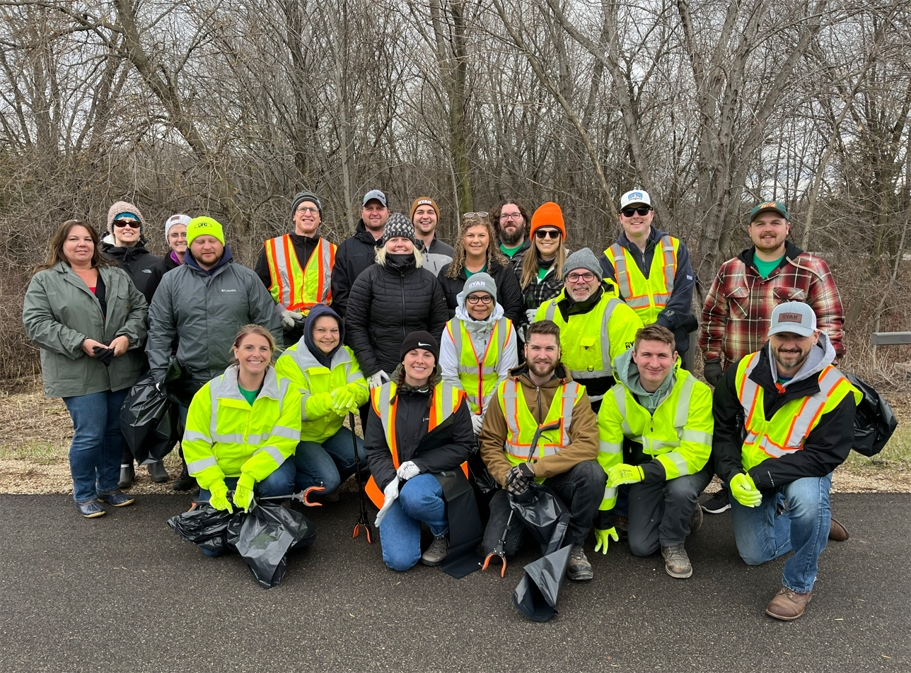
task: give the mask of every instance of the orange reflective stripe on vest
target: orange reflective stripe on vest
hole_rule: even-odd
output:
[[[334,266],[337,247],[325,239],[320,238],[305,267],[301,268],[290,234],[267,240],[265,246],[271,281],[269,291],[274,300],[289,310],[306,312],[318,303],[328,304],[331,300],[331,273]]]
[[[672,295],[677,267],[677,248],[679,241],[665,234],[659,241],[661,256],[656,253],[653,257],[648,279],[642,273],[628,249],[616,243],[605,250],[605,254],[613,267],[620,295],[629,306],[635,310],[646,325],[655,322],[660,311],[664,309]]]

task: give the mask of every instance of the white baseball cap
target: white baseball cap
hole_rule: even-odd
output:
[[[775,307],[772,312],[770,328],[768,334],[769,336],[780,333],[791,333],[806,337],[810,336],[817,330],[817,323],[814,311],[808,304],[801,302],[786,302]]]
[[[635,204],[643,204],[650,207],[652,206],[649,195],[645,190],[634,190],[626,193],[620,198],[620,210],[621,210]]]

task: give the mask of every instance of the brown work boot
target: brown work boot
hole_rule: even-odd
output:
[[[830,524],[830,527],[827,539],[841,542],[849,539],[849,533],[845,527],[832,516]]]
[[[683,579],[691,577],[693,572],[692,566],[683,544],[673,545],[673,546],[661,546],[661,553],[665,560],[667,573],[673,578]]]
[[[772,600],[766,607],[766,614],[774,618],[785,621],[792,621],[797,619],[803,615],[807,605],[810,601],[812,596],[812,591],[804,593],[796,593],[784,587],[782,587]]]

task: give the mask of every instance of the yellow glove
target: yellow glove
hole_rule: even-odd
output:
[[[749,507],[758,507],[762,501],[762,495],[755,485],[754,481],[749,474],[739,473],[730,480],[730,487],[731,495],[742,505]]]
[[[606,486],[612,488],[621,485],[638,483],[644,481],[644,473],[641,467],[620,463],[608,469],[608,480]]]
[[[343,386],[332,391],[331,395],[332,405],[333,409],[337,415],[343,417],[349,413],[356,413],[359,408],[354,391],[347,386]]]
[[[614,542],[620,541],[615,527],[610,528],[605,530],[596,529],[594,530],[596,541],[595,552],[602,551],[602,554],[606,554],[608,550],[609,538],[612,538]]]
[[[227,511],[233,514],[234,510],[227,498],[227,487],[224,480],[219,480],[210,487],[210,506],[217,510]]]
[[[253,487],[256,481],[248,475],[242,474],[238,480],[234,493],[233,500],[234,504],[240,509],[247,513],[250,511],[250,507],[253,499]]]

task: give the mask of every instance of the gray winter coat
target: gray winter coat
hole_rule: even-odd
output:
[[[229,260],[218,266],[209,274],[199,268],[188,254],[186,263],[164,274],[149,309],[149,337],[146,350],[152,375],[163,380],[172,351],[172,344],[178,336],[177,358],[191,381],[206,382],[222,374],[233,359],[232,346],[239,328],[250,323],[261,325],[272,333],[279,348],[283,347],[281,322],[275,310],[275,303],[255,272]]]
[[[103,317],[99,300],[66,262],[60,262],[52,268],[38,272],[32,277],[24,299],[23,322],[27,336],[39,346],[44,390],[48,397],[68,397],[129,388],[138,380],[144,360],[141,348],[146,337],[147,304],[144,297],[131,281],[126,272],[118,268],[105,266],[98,269],[106,290],[107,315]],[[114,359],[109,367],[84,352],[81,345],[87,337],[107,345],[121,335],[129,338],[128,352]]]

